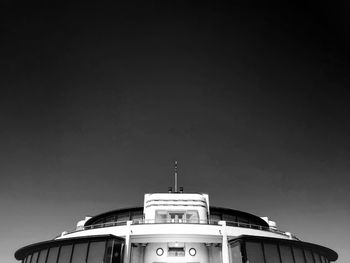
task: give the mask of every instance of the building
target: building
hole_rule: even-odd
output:
[[[145,194],[144,207],[136,207],[111,211],[92,217],[88,217],[78,222],[76,230],[69,232],[64,232],[55,239],[25,246],[16,251],[15,258],[25,263],[192,263],[325,263],[336,261],[338,256],[336,252],[328,248],[318,245],[301,241],[290,233],[278,230],[275,222],[271,221],[266,217],[262,218],[249,213],[226,208],[213,207],[209,205],[209,198],[207,194],[197,193],[185,193],[180,187],[180,191],[170,191],[166,193]]]

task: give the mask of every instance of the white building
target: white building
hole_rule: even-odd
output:
[[[175,192],[170,191],[166,193],[145,194],[144,207],[137,207],[110,211],[78,222],[76,231],[64,232],[55,239],[30,245],[17,250],[15,254],[16,259],[26,263],[249,263],[324,263],[335,261],[338,257],[337,253],[328,248],[314,244],[303,242],[289,233],[278,230],[275,222],[244,212],[226,208],[210,207],[208,194]]]

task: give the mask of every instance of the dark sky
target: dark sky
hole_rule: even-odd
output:
[[[84,217],[123,207],[142,205],[144,192],[166,191],[172,183],[173,161],[179,160],[179,180],[188,192],[209,192],[211,205],[228,207],[270,217],[283,229],[296,234],[302,239],[331,247],[339,253],[341,263],[350,257],[350,219],[349,200],[350,144],[349,101],[350,97],[349,52],[350,29],[349,4],[345,2],[283,2],[255,3],[242,1],[229,5],[200,1],[133,3],[128,5],[108,6],[103,3],[74,5],[61,3],[49,6],[32,2],[24,6],[14,0],[1,3],[0,80],[0,160],[1,262],[14,262],[13,252],[21,246],[53,238],[62,231],[72,229],[77,221]]]

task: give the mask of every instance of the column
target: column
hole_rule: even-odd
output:
[[[229,254],[228,243],[226,227],[226,221],[219,221],[218,224],[222,226],[220,231],[222,236],[222,255],[223,263],[229,263]]]

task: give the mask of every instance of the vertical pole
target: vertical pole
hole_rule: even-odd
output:
[[[226,227],[226,221],[220,221],[217,223],[223,227],[221,227],[222,243],[222,258],[223,262],[221,263],[229,263],[229,256],[228,241]]]
[[[174,174],[175,178],[175,186],[174,189],[176,194],[177,192],[177,161],[175,161],[175,170]]]
[[[127,225],[125,239],[125,248],[124,263],[130,263],[131,247],[130,235],[131,231],[131,225],[132,221],[127,221]]]

